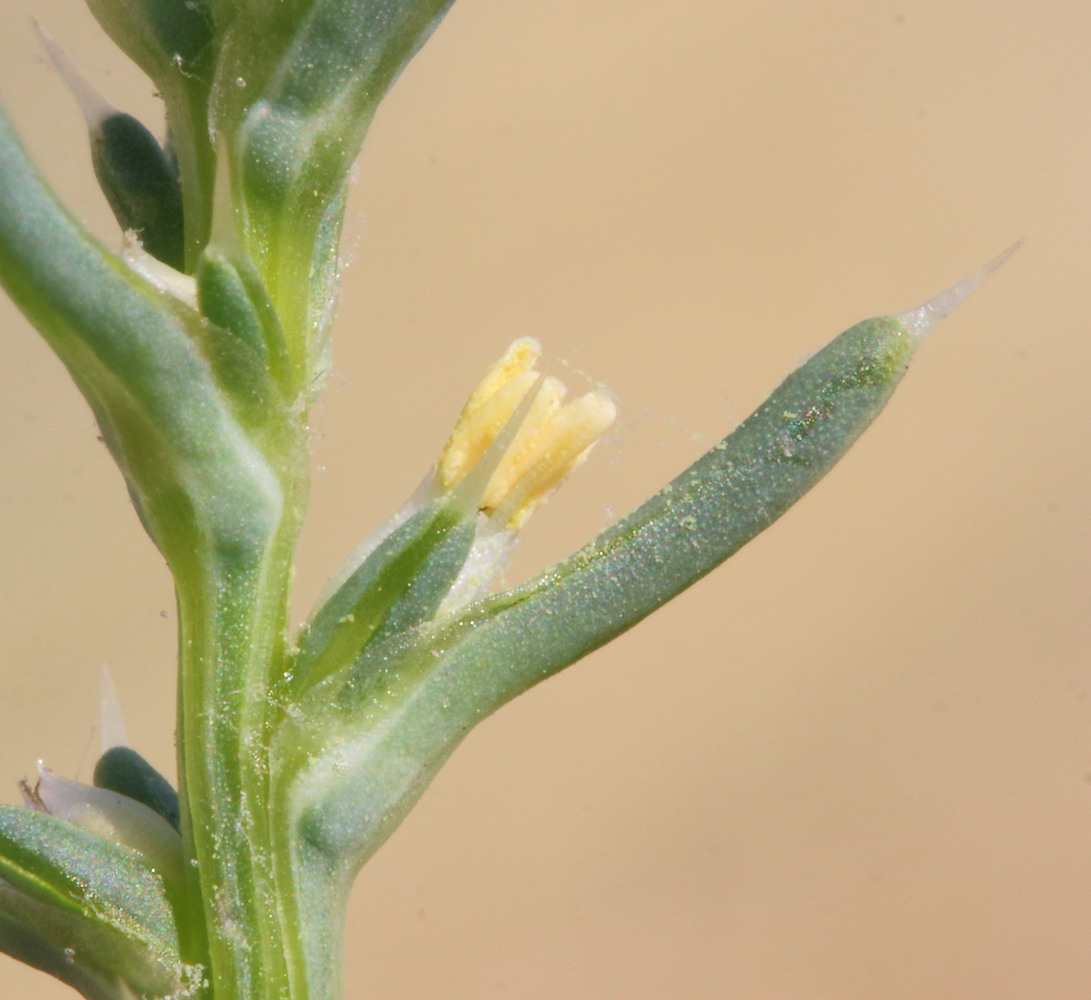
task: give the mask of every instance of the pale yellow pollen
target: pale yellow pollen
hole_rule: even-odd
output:
[[[547,499],[586,458],[597,441],[615,421],[617,414],[616,405],[605,394],[591,392],[561,407],[543,430],[535,436],[531,451],[536,460],[521,473],[518,479],[506,484],[502,498],[497,500],[497,508],[502,506],[508,528],[520,528],[533,511]]]
[[[519,375],[532,373],[541,353],[541,345],[537,340],[528,337],[519,339],[513,342],[503,356],[489,368],[467,401],[460,416],[460,422],[477,411],[482,404],[496,393],[499,388]]]
[[[490,398],[478,400],[478,404],[471,413],[464,409],[440,460],[440,476],[445,489],[460,483],[483,457],[495,438],[505,426],[537,379],[533,373],[515,373],[509,382],[496,385],[494,393]]]
[[[557,378],[541,377],[533,367],[541,352],[538,343],[528,338],[516,341],[486,375],[470,397],[439,460],[439,482],[446,491],[454,489],[466,479],[496,441],[504,454],[490,457],[497,464],[477,501],[478,509],[489,515],[496,513],[506,529],[517,529],[584,459],[591,448],[616,418],[616,406],[604,393],[592,392],[565,404],[565,387]],[[505,433],[512,438],[505,444],[502,439]],[[508,426],[515,417],[519,426]]]

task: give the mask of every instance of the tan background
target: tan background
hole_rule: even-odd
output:
[[[765,1000],[1083,1000],[1091,995],[1091,690],[1087,651],[1091,172],[1091,6],[1057,0],[835,0],[657,0],[462,0],[381,112],[358,174],[334,377],[314,420],[315,497],[299,565],[300,616],[340,557],[416,485],[478,373],[517,334],[542,337],[552,357],[609,382],[624,405],[622,429],[529,529],[514,578],[559,557],[658,486],[751,409],[797,360],[858,318],[916,305],[1023,235],[1026,248],[931,340],[887,414],[825,484],[726,567],[622,640],[512,705],[471,735],[407,824],[362,876],[349,927],[348,1000],[659,1000],[666,997]],[[0,540],[0,756],[9,800],[39,754],[64,774],[89,773],[100,664],[108,664],[122,689],[132,743],[172,774],[173,626],[169,580],[138,527],[81,400],[24,322],[2,305]],[[72,0],[3,0],[0,91],[44,168],[79,214],[113,241],[111,223],[90,178],[77,111],[36,52],[29,17],[38,15],[117,104],[154,115],[150,92]],[[2,996],[48,1000],[68,992],[4,960]]]

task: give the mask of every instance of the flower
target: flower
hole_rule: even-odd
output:
[[[476,495],[477,509],[504,530],[519,530],[530,516],[588,455],[591,449],[617,418],[616,404],[602,391],[593,391],[565,403],[566,388],[558,379],[540,374],[535,367],[542,349],[536,340],[525,338],[515,341],[489,369],[465,405],[437,464],[440,488],[451,493],[461,487]]]
[[[473,536],[447,594],[436,614],[442,616],[486,595],[508,562],[519,532],[529,518],[586,458],[591,450],[616,419],[618,407],[604,391],[596,390],[565,402],[566,388],[557,378],[540,374],[535,367],[541,354],[540,344],[529,337],[513,341],[503,356],[490,367],[467,400],[434,467],[402,507],[364,541],[332,577],[317,604],[322,606],[384,545],[383,559],[390,559],[390,540],[406,525],[428,508],[456,508],[462,517],[475,519]],[[404,545],[415,544],[416,534],[412,531],[402,539]],[[425,519],[420,530],[431,531]]]

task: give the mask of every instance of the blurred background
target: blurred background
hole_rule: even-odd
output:
[[[360,161],[347,230],[345,282],[331,380],[313,419],[314,500],[298,571],[298,619],[345,554],[414,489],[479,375],[515,336],[535,335],[573,390],[603,379],[622,404],[621,427],[528,529],[510,578],[515,582],[565,554],[656,489],[742,419],[800,359],[858,319],[916,306],[1023,236],[1026,247],[932,336],[887,412],[825,483],[727,565],[619,641],[515,702],[475,731],[357,885],[348,935],[347,1000],[659,1000],[664,997],[754,1000],[1082,1000],[1091,995],[1091,678],[1087,650],[1091,184],[1091,6],[1059,0],[836,0],[461,1],[385,102]],[[100,666],[107,664],[120,690],[132,744],[173,775],[174,615],[169,577],[138,525],[86,408],[59,364],[7,301],[0,304],[0,699],[0,799],[11,802],[39,756],[63,775],[89,777],[94,759]],[[43,170],[76,213],[113,246],[119,238],[90,172],[79,111],[41,55],[30,22],[38,17],[114,103],[155,122],[152,90],[72,0],[5,0],[0,48],[0,92]],[[4,996],[60,1000],[68,990],[3,959]]]

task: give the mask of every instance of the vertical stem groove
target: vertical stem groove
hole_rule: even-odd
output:
[[[230,559],[211,549],[192,553],[178,579],[181,672],[179,765],[183,806],[183,834],[193,874],[190,887],[208,928],[204,942],[186,934],[184,945],[204,953],[183,955],[186,961],[206,964],[209,996],[222,1000],[301,1000],[308,995],[304,984],[290,982],[291,957],[298,948],[300,929],[283,925],[283,912],[273,857],[276,817],[270,815],[269,752],[266,730],[271,676],[283,668],[292,558],[298,527],[296,517],[286,517],[264,551],[254,558]]]

